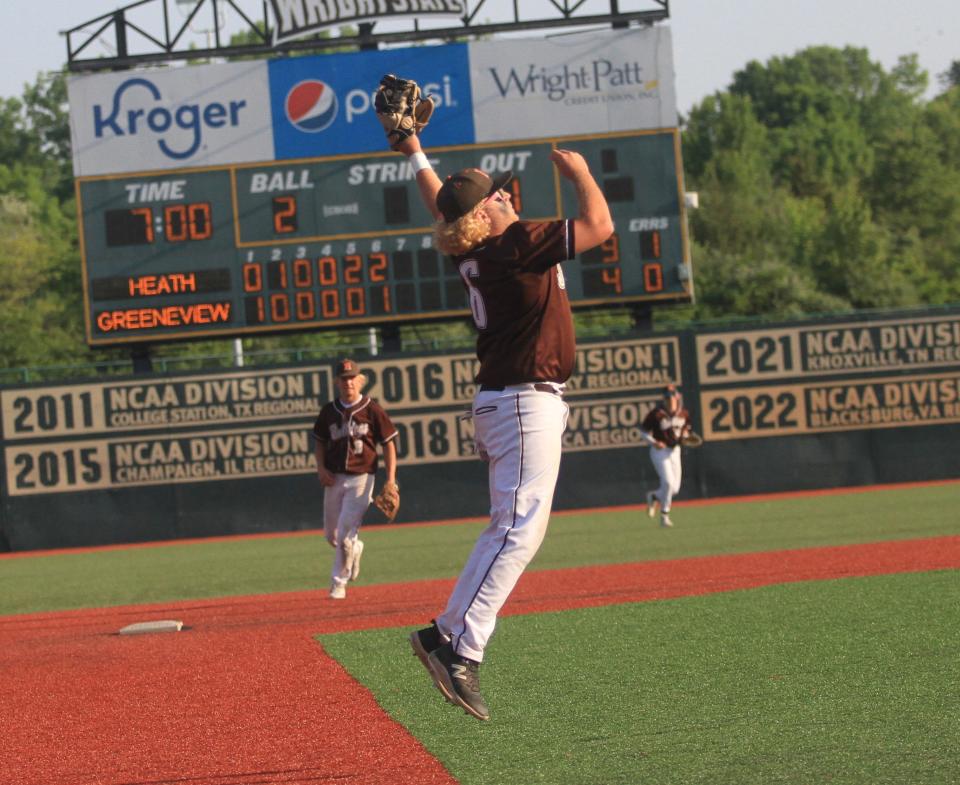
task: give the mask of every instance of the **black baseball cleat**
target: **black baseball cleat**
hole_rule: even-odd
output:
[[[434,682],[446,699],[460,706],[467,713],[483,721],[490,720],[490,713],[479,690],[479,663],[455,654],[450,643],[445,643],[429,654],[428,665],[434,678]]]
[[[409,640],[414,653],[427,670],[434,684],[448,702],[454,705],[458,705],[452,696],[438,681],[429,661],[429,654],[448,641],[439,630],[435,620],[431,620],[431,626],[411,633]]]
[[[431,626],[411,633],[410,638],[410,643],[415,655],[419,658],[424,667],[432,674],[428,660],[429,654],[443,644],[446,640],[437,627],[435,620],[431,620]]]

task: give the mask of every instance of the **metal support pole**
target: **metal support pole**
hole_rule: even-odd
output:
[[[115,12],[113,21],[114,25],[116,40],[117,58],[122,58],[128,56],[128,51],[126,33],[125,15],[123,10],[119,10]]]
[[[244,367],[244,353],[242,339],[238,337],[233,340],[233,359],[235,367]]]
[[[149,344],[137,344],[131,347],[131,360],[134,374],[145,374],[153,372],[153,366],[151,354],[151,349]]]

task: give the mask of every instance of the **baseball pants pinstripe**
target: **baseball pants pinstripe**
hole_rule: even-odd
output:
[[[455,652],[474,661],[482,661],[484,649],[494,629],[497,615],[527,565],[535,555],[546,533],[560,462],[563,431],[566,426],[568,407],[559,394],[535,390],[531,384],[507,386],[503,391],[479,392],[474,399],[473,418],[478,449],[489,457],[490,522],[478,539],[443,613],[436,621],[440,630],[450,636]]]

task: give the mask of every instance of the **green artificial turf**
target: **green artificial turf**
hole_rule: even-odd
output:
[[[480,682],[493,718],[483,724],[444,702],[405,640],[408,630],[390,629],[320,636],[322,645],[371,691],[380,704],[437,756],[462,785],[641,785],[774,785],[943,785],[960,782],[960,747],[957,732],[960,709],[960,584],[954,571],[793,584],[674,600],[503,618],[488,648]]]
[[[707,555],[938,536],[959,533],[960,483],[924,487],[880,490],[870,492],[694,506],[676,505],[672,515],[676,527],[663,531],[640,510],[554,515],[544,545],[529,569],[552,569],[584,565],[668,559]],[[46,554],[0,560],[0,615],[325,588],[333,554],[320,534],[268,538],[242,538],[141,547]],[[381,526],[364,528],[364,567],[359,584],[390,583],[457,576],[483,523],[434,526]]]

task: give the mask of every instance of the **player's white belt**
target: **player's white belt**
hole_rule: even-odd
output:
[[[566,385],[552,382],[531,382],[519,384],[499,386],[491,385],[481,385],[480,392],[504,392],[533,390],[555,394],[562,395]]]

